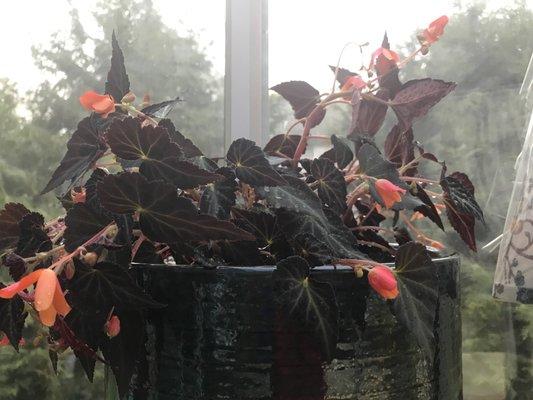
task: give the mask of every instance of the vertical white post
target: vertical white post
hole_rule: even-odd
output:
[[[268,98],[267,51],[268,47],[267,36],[267,0],[227,0],[226,7],[226,56],[225,79],[225,144],[226,150],[232,141],[238,138],[245,137],[255,141],[259,146],[264,143],[268,130]]]

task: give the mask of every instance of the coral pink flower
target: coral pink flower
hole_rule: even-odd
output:
[[[424,44],[429,45],[437,41],[441,37],[444,32],[444,29],[450,19],[444,15],[430,23],[429,27],[422,32],[421,37],[424,42]]]
[[[341,88],[341,91],[349,91],[353,89],[359,89],[359,90],[364,88],[367,86],[363,79],[359,76],[355,75],[348,78],[347,78],[345,82]]]
[[[113,315],[106,323],[104,327],[105,331],[105,332],[109,338],[112,338],[116,336],[120,333],[121,326],[120,325],[120,320],[117,315]]]
[[[378,179],[375,183],[375,187],[385,206],[385,207],[390,208],[397,202],[401,201],[401,194],[405,194],[406,190],[399,187],[386,179]]]
[[[397,281],[395,276],[391,269],[384,265],[380,265],[372,267],[368,274],[368,281],[371,287],[381,296],[386,299],[393,299],[397,297],[399,293],[397,285]]]
[[[56,318],[57,314],[64,316],[68,314],[71,309],[67,302],[61,289],[60,284],[54,271],[50,269],[39,269],[25,276],[18,281],[0,290],[0,298],[11,298],[31,285],[36,283],[36,287],[34,293],[34,306],[39,315],[41,322],[46,326],[53,326]]]
[[[86,110],[93,111],[97,113],[102,115],[103,118],[105,118],[111,113],[115,111],[115,102],[112,96],[108,95],[101,95],[93,91],[86,91],[79,99],[80,103]]]
[[[369,69],[375,68],[379,76],[386,74],[389,71],[396,66],[400,59],[399,55],[395,52],[389,49],[382,47],[380,47],[372,53]]]

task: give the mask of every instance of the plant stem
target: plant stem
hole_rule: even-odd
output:
[[[353,231],[362,231],[367,230],[382,231],[392,234],[396,233],[394,231],[388,228],[378,227],[380,226],[356,226],[358,227],[350,228]]]
[[[137,240],[132,248],[131,257],[131,262],[134,259],[141,245],[147,238],[141,233]]]
[[[117,107],[123,108],[122,109],[133,113],[136,115],[144,118],[151,122],[154,126],[158,126],[158,122],[151,117],[138,110],[133,106],[129,104],[126,104],[118,103],[114,105]]]
[[[302,118],[295,121],[290,125],[285,134],[287,137],[292,130],[292,129],[299,125],[301,123],[305,123],[306,118]]]
[[[399,168],[398,172],[401,175],[410,168],[417,165],[424,157],[421,155]]]
[[[333,100],[326,103],[325,104],[326,107],[331,105],[334,104],[339,104],[337,103],[351,105],[351,102],[347,100],[341,99],[336,99],[338,100]]]
[[[47,268],[54,270],[58,275],[62,271],[63,265],[79,255],[82,249],[83,248],[90,245],[96,243],[100,239],[102,235],[106,234],[109,228],[116,223],[112,222],[87,241],[77,248],[75,251],[64,256]]]
[[[366,266],[380,266],[384,264],[372,260],[358,259],[334,259],[332,264],[351,266],[365,267]]]

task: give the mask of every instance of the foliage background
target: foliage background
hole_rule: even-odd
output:
[[[214,75],[211,64],[193,36],[181,36],[164,25],[149,0],[113,0],[100,3],[93,16],[105,33],[101,39],[92,38],[87,33],[75,8],[71,12],[71,31],[66,39],[53,38],[45,47],[34,49],[34,60],[41,70],[58,78],[54,82],[46,81],[35,91],[21,98],[14,85],[0,78],[0,202],[17,201],[42,210],[50,218],[61,211],[53,194],[37,196],[64,152],[64,144],[84,112],[78,105],[78,98],[83,90],[101,88],[106,73],[111,31],[116,27],[125,56],[129,74],[137,95],[157,93],[156,102],[179,96],[185,99],[170,116],[182,132],[191,137],[210,155],[220,155],[223,141],[223,87],[221,78]],[[531,112],[518,94],[533,48],[533,13],[524,2],[517,2],[513,7],[488,13],[482,5],[468,6],[453,16],[445,34],[429,55],[409,66],[402,74],[410,79],[427,75],[458,82],[458,89],[424,119],[415,125],[415,136],[430,151],[447,161],[451,170],[465,171],[476,185],[476,196],[486,215],[487,227],[480,226],[477,233],[483,244],[498,235],[503,224],[512,183],[514,162],[522,144],[525,123]],[[512,307],[493,301],[490,295],[496,254],[483,252],[476,255],[468,251],[454,235],[440,237],[450,247],[463,253],[462,291],[463,301],[463,349],[465,353],[465,394],[467,399],[488,399],[507,382],[507,399],[526,399],[524,390],[532,386],[532,307]],[[28,343],[18,357],[11,348],[0,348],[0,399],[13,400],[28,399],[38,392],[41,399],[90,399],[103,397],[103,371],[98,371],[95,385],[88,384],[80,367],[68,353],[63,355],[58,378],[53,374],[46,351],[33,340],[39,333],[31,326],[26,333]],[[280,133],[290,118],[290,110],[278,96],[271,95],[270,133]],[[349,114],[340,107],[329,114],[319,133],[343,135],[349,123]],[[517,337],[508,321],[513,319],[525,321],[517,338],[530,352],[504,356],[508,339]],[[29,110],[30,119],[21,118],[19,111],[21,106]],[[413,40],[403,46],[406,54],[416,41],[413,33]],[[504,365],[510,376],[505,380]]]

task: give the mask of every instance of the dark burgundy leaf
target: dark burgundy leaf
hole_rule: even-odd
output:
[[[8,253],[3,255],[1,260],[1,264],[9,269],[9,273],[11,277],[14,281],[18,281],[22,276],[26,274],[27,270],[27,266],[25,261],[25,259],[14,253]]]
[[[158,118],[165,118],[172,110],[177,103],[181,101],[180,97],[176,97],[175,99],[162,102],[150,105],[142,109],[141,112],[146,115],[151,117]]]
[[[231,145],[227,153],[227,159],[235,168],[235,172],[238,179],[253,186],[276,186],[286,184],[285,180],[272,168],[263,152],[254,142],[244,138],[241,138],[234,141]]]
[[[31,212],[25,206],[19,203],[7,203],[0,212],[0,250],[12,247],[17,243],[20,233],[19,223],[25,215],[29,214]]]
[[[265,146],[263,150],[267,155],[274,156],[284,155],[289,158],[293,158],[297,147],[301,139],[301,135],[292,135],[278,134],[270,139],[268,143]]]
[[[91,165],[103,155],[107,147],[101,138],[96,123],[96,119],[91,117],[85,117],[80,123],[67,144],[67,151],[59,166],[54,172],[51,179],[41,193],[44,194],[56,188],[68,180],[75,180],[86,172]]]
[[[366,175],[374,177],[378,179],[386,179],[395,184],[403,188],[407,188],[406,184],[400,179],[398,172],[394,164],[384,158],[380,152],[373,146],[369,144],[364,144],[359,150],[357,154],[361,169]]]
[[[378,76],[378,80],[380,87],[389,90],[390,96],[393,97],[401,87],[401,83],[398,78],[399,70],[397,66],[396,61],[390,60],[381,53],[375,61],[376,68],[375,69]],[[385,33],[382,43],[382,47],[390,50],[390,46],[388,38],[387,33]]]
[[[446,207],[448,218],[452,226],[460,235],[463,240],[473,251],[477,251],[474,228],[476,219],[484,223],[484,218],[483,213],[474,196],[474,187],[466,174],[458,172],[455,172],[450,175],[442,178],[440,184],[443,190],[443,201]]]
[[[172,141],[180,146],[184,153],[185,157],[190,158],[203,156],[202,151],[189,139],[184,136],[177,130],[173,124],[170,119],[162,119],[157,125],[164,127],[168,132]]]
[[[312,266],[316,266],[328,264],[331,264],[333,260],[332,256],[333,252],[327,243],[317,239],[314,235],[305,232],[296,235],[295,237],[290,239],[291,246],[293,247],[296,254],[303,258]]]
[[[81,203],[77,203],[67,213],[65,219],[66,228],[64,233],[65,249],[68,252],[72,252],[112,222],[112,220],[109,216],[95,212],[85,204]]]
[[[27,314],[24,310],[24,301],[16,294],[12,299],[0,299],[0,331],[4,332],[12,346],[18,351],[19,347],[19,343],[22,337],[22,332]],[[2,284],[0,284],[0,288],[6,287]]]
[[[409,242],[413,242],[414,240],[408,230],[404,227],[396,227],[398,226],[394,227],[394,237],[396,241],[400,246]]]
[[[86,191],[86,200],[84,204],[97,216],[99,220],[114,220],[118,228],[118,233],[111,243],[103,243],[109,249],[114,247],[114,251],[108,255],[108,261],[112,261],[121,265],[129,264],[131,257],[131,249],[133,222],[131,215],[122,215],[112,213],[102,207],[97,191],[97,186],[109,174],[102,169],[96,169],[88,180],[85,185]]]
[[[410,242],[399,247],[396,254],[395,273],[398,283],[399,295],[394,301],[394,308],[397,319],[412,332],[425,355],[429,360],[433,361],[435,350],[434,324],[437,309],[438,289],[437,270],[425,248],[421,243]]]
[[[391,130],[387,136],[384,145],[384,152],[387,159],[393,163],[398,168],[411,162],[414,158],[414,138],[412,129],[405,129],[398,125],[395,125]],[[404,175],[413,177],[417,170],[416,166],[414,166],[405,171]]]
[[[44,218],[40,213],[32,212],[32,213],[25,215],[19,223],[20,233],[19,239],[17,243],[16,253],[22,257],[30,257],[34,255],[38,252],[42,252],[50,250],[52,248],[52,244],[47,234],[44,229]]]
[[[111,212],[126,214],[138,213],[141,230],[149,239],[159,242],[170,243],[185,240],[189,241],[228,240],[254,240],[253,236],[238,228],[230,222],[217,219],[209,215],[198,214],[196,207],[190,200],[177,196],[175,188],[161,181],[147,181],[142,175],[133,173],[124,173],[117,175],[108,175],[98,187],[98,192],[102,205]]]
[[[331,141],[333,145],[333,148],[327,151],[320,156],[321,159],[324,158],[336,163],[339,169],[345,168],[353,159],[354,155],[348,144],[343,141],[343,139],[339,138],[335,135],[331,135]]]
[[[347,192],[346,183],[343,175],[334,165],[329,159],[315,159],[311,164],[311,175],[315,178],[318,185],[318,195],[322,202],[338,214],[343,213],[347,207],[346,200]]]
[[[426,192],[421,186],[417,184],[416,189],[413,194],[424,203],[424,206],[420,206],[414,209],[414,211],[417,211],[427,217],[443,230],[444,228],[442,221],[438,212],[433,202],[429,196]]]
[[[206,186],[202,194],[199,205],[200,211],[205,214],[211,215],[220,219],[228,219],[231,208],[235,205],[236,197],[235,193],[238,187],[235,175],[233,171],[225,166],[217,170],[217,174],[222,176],[225,178],[212,184]]]
[[[289,102],[294,112],[295,119],[301,119],[305,117],[308,117],[313,110],[320,101],[320,93],[316,89],[306,82],[302,81],[290,81],[281,83],[271,88]],[[322,120],[325,114],[325,110],[322,111],[313,122],[313,126],[318,125]]]
[[[279,229],[279,227],[276,223],[276,216],[266,210],[254,209],[233,208],[232,213],[235,218],[235,224],[253,235],[256,239],[258,247],[264,248],[277,245],[279,241],[284,240],[284,235]]]
[[[89,207],[96,211],[100,211],[101,207],[98,196],[97,191],[97,186],[108,174],[108,172],[100,168],[96,168],[93,172],[87,181],[84,186],[86,191],[86,197],[85,204]]]
[[[340,220],[338,216],[326,212],[329,210],[323,210],[321,202],[317,195],[310,189],[306,183],[295,177],[285,175],[288,185],[265,189],[264,196],[269,206],[276,209],[277,221],[286,237],[296,237],[297,234],[308,233],[327,244],[332,250],[332,256],[339,258],[352,258],[365,257],[356,250],[355,238],[349,230]]]
[[[112,53],[110,70],[107,75],[107,80],[105,84],[105,93],[111,95],[117,103],[121,102],[123,97],[130,91],[130,85],[129,78],[126,72],[124,61],[124,56],[116,38],[115,32],[113,30],[112,37]]]
[[[223,179],[223,176],[200,168],[194,164],[188,161],[183,161],[176,158],[167,158],[160,160],[151,159],[143,161],[139,169],[140,173],[150,180],[156,180],[161,179],[182,189],[188,189],[197,187],[199,185],[203,185]]]
[[[179,160],[183,153],[178,144],[172,142],[166,128],[160,126],[154,127],[150,125],[142,127],[138,119],[128,118],[122,121],[117,121],[112,124],[107,133],[107,139],[111,148],[116,155],[127,160],[142,160],[139,171],[150,180],[163,179],[183,189],[191,188],[201,184],[212,182],[220,177],[197,167],[191,163]]]
[[[315,215],[289,210],[284,208],[276,209],[277,222],[280,227],[280,229],[287,238],[295,238],[301,234],[310,235],[330,249],[330,257],[339,258],[366,258],[363,254],[357,250],[355,237],[347,227],[342,222],[339,217],[331,211],[326,209],[321,214]]]
[[[358,211],[360,216],[359,220],[360,220],[361,225],[366,226],[364,225],[373,226],[379,226],[381,222],[383,222],[386,218],[381,214],[367,202],[362,199],[355,201],[355,205]]]
[[[96,359],[100,359],[97,353],[100,344],[104,337],[104,333],[103,328],[109,312],[99,312],[88,307],[90,300],[90,293],[85,295],[89,303],[85,302],[83,298],[77,301],[76,305],[64,319],[57,318],[53,329],[59,336],[66,346],[70,346],[79,361],[86,374],[89,381],[93,382]],[[68,301],[72,304],[73,298],[69,297]],[[80,307],[85,307],[82,314]]]
[[[121,309],[137,310],[145,308],[159,308],[164,306],[150,298],[134,281],[127,271],[118,265],[107,262],[99,262],[93,267],[87,266],[81,262],[75,261],[75,273],[70,282],[68,288],[73,292],[73,296],[76,298],[74,302],[81,310],[88,309],[103,311],[108,311],[114,307]],[[79,305],[80,299],[84,299],[85,305]]]
[[[435,155],[431,153],[426,152],[422,154],[423,159],[424,158],[427,159],[436,163],[440,163],[436,156]]]
[[[455,89],[456,84],[452,82],[447,82],[429,78],[412,80],[405,83],[394,97],[390,104],[397,116],[400,124],[407,130],[412,124],[414,120],[423,116],[445,96]]]
[[[355,150],[355,154],[357,154],[363,145],[367,144],[372,146],[374,147],[381,153],[380,149],[377,145],[373,137],[365,135],[352,135],[352,136],[348,138],[354,143]]]
[[[164,261],[160,254],[157,253],[156,248],[152,242],[144,240],[139,247],[132,262],[136,263],[145,264],[162,264]]]
[[[146,186],[148,183],[145,177],[137,173],[127,172],[116,175],[106,175],[97,185],[97,193],[102,206],[110,212],[121,214],[132,214],[142,209],[141,199],[143,194],[140,191],[146,191]],[[173,202],[176,197],[176,190],[173,188],[159,195],[162,201],[167,202]],[[158,185],[155,181],[152,185]]]
[[[174,159],[182,156],[182,152],[179,146],[171,140],[167,130],[163,127],[148,125],[142,127],[141,122],[138,118],[133,118],[129,117],[122,120],[114,120],[107,131],[105,135],[108,144],[115,155],[126,160],[157,160],[162,161],[169,158]]]
[[[358,106],[357,112],[354,112],[352,116],[352,121],[350,127],[350,137],[357,135],[363,135],[374,136],[379,130],[384,122],[388,106],[379,102],[363,98]],[[377,98],[385,101],[389,100],[390,95],[387,89],[380,89],[376,94]]]
[[[220,252],[222,259],[229,265],[239,265],[243,266],[272,264],[273,260],[264,255],[265,251],[261,252],[260,251],[256,241],[233,241],[235,242],[222,241],[220,244],[221,251]]]
[[[356,73],[344,68],[338,67],[338,71],[336,66],[329,65],[329,66],[334,75],[337,70],[337,74],[336,78],[339,84],[339,87],[342,87],[345,83],[347,79],[353,76],[358,76],[360,75]]]
[[[402,83],[399,79],[399,68],[394,64],[387,73],[380,76],[378,76],[378,80],[380,87],[388,90],[391,97],[394,97],[402,87]],[[383,62],[384,59],[386,63],[391,61],[385,59],[384,55],[380,55],[377,62]]]
[[[284,259],[277,264],[273,277],[276,303],[286,319],[297,321],[299,326],[305,330],[310,330],[321,345],[321,350],[325,359],[331,359],[337,343],[338,337],[339,311],[334,290],[329,283],[319,282],[310,275],[309,264],[302,257],[295,256]]]

